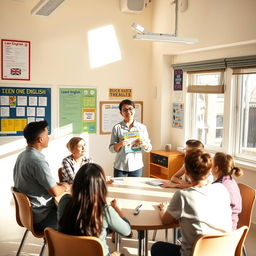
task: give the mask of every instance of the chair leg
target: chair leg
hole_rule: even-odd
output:
[[[39,256],[42,256],[44,253],[45,248],[46,244],[46,240],[44,237],[44,242],[42,248],[41,248]]]
[[[245,246],[243,246],[243,256],[247,256],[247,254]]]
[[[26,238],[28,233],[28,229],[25,230],[27,231],[25,231],[22,239],[19,247],[16,255],[17,256],[19,255],[21,250],[22,250],[24,243],[24,242]]]

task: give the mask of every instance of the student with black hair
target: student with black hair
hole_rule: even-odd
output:
[[[135,105],[133,101],[127,99],[120,102],[119,107],[120,113],[123,117],[123,121],[115,125],[112,130],[111,139],[109,149],[112,153],[116,153],[116,156],[114,164],[114,177],[138,177],[142,176],[143,161],[142,158],[142,151],[149,152],[152,148],[148,134],[146,126],[138,121],[134,120],[135,110]],[[126,147],[128,146],[129,142],[126,138],[126,134],[133,132],[138,135],[139,138],[134,143],[138,150],[132,150],[129,152],[126,151]]]
[[[48,134],[47,121],[41,121],[39,122],[32,122],[26,125],[23,132],[27,142],[27,147],[18,157],[15,164],[13,177],[15,189],[27,195],[31,203],[33,213],[34,229],[42,233],[45,227],[51,227],[57,230],[57,209],[53,198],[59,196],[70,189],[70,187],[67,183],[57,184],[51,173],[49,166],[44,156],[41,151],[48,146],[49,138]]]

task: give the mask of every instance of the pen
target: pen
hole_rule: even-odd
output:
[[[138,215],[140,211],[140,209],[142,205],[141,203],[140,205],[138,205],[135,209],[134,213],[132,214],[137,215]]]
[[[137,212],[142,206],[142,204],[138,205],[135,209]]]

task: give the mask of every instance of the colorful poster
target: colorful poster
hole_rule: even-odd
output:
[[[140,137],[139,131],[132,131],[134,132],[130,132],[124,133],[123,137],[126,143],[125,146],[125,153],[135,152],[137,151],[141,151],[141,147],[136,142],[136,141],[141,138]]]
[[[1,62],[2,63],[1,68],[1,76],[2,80],[30,80],[30,43],[29,41],[25,41],[9,40],[2,39],[1,42],[2,55]]]
[[[119,105],[120,101],[104,101],[100,102],[100,134],[111,134],[112,129],[114,125],[122,121],[123,119],[122,115],[120,114]],[[143,123],[143,102],[141,101],[135,101],[135,115],[134,119],[142,123]]]
[[[172,127],[177,128],[183,128],[184,114],[184,104],[182,103],[173,103],[172,118]]]
[[[183,87],[183,70],[181,69],[177,69],[175,70],[174,71],[174,91],[182,91]]]
[[[62,134],[69,134],[92,133],[96,133],[96,110],[97,90],[94,88],[59,88],[59,100],[60,104],[59,117],[59,124]]]
[[[7,87],[1,87],[0,90],[0,136],[22,136],[24,127],[30,122],[37,121],[46,120],[48,123],[49,135],[51,132],[51,89],[49,88]],[[40,104],[43,100],[44,104]]]

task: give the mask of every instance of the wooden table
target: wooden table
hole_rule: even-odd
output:
[[[125,177],[121,179],[119,178],[114,179],[114,183],[108,186],[108,198],[107,196],[108,203],[113,199],[117,199],[118,205],[122,210],[125,216],[130,222],[132,229],[138,230],[140,235],[142,239],[139,239],[138,255],[142,255],[142,242],[144,245],[144,255],[147,256],[147,246],[148,230],[164,229],[178,227],[178,224],[172,225],[163,225],[159,215],[158,205],[162,202],[169,202],[173,195],[177,189],[173,188],[163,188],[159,186],[152,186],[146,182],[158,180],[153,178],[131,177]],[[136,207],[142,203],[142,206],[138,215],[133,214]],[[118,245],[118,238],[117,240],[117,247]]]

